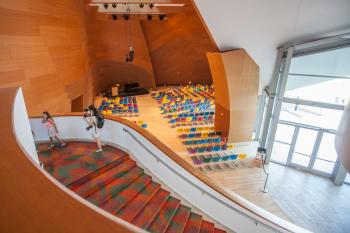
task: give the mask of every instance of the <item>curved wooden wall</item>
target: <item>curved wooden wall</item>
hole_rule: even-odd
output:
[[[58,112],[70,110],[70,100],[84,94],[85,100],[91,100],[91,94],[86,87],[86,81],[89,75],[87,39],[85,27],[84,0],[59,0],[54,1],[38,0],[0,0],[0,87],[22,86],[28,107],[29,113],[38,113],[46,110]]]
[[[216,46],[210,38],[200,18],[192,5],[189,5],[183,13],[172,15],[165,21],[153,20],[155,21],[142,21],[142,26],[148,45],[152,62],[157,85],[170,84],[187,84],[190,80],[193,83],[212,83],[211,75],[206,55],[207,52],[217,52]]]
[[[259,78],[259,67],[244,49],[238,49],[236,50],[220,53],[208,53],[208,58],[214,81],[215,89],[215,104],[216,108],[215,119],[215,130],[223,132],[228,138],[228,142],[244,142],[251,141],[252,138],[255,120],[258,96]]]
[[[94,7],[88,7],[87,27],[92,70],[92,78],[93,88],[95,92],[100,91],[117,83],[122,84],[130,82],[139,82],[142,87],[150,88],[155,87],[155,83],[152,65],[146,41],[145,40],[142,29],[138,20],[132,20],[126,21],[123,19],[119,19],[115,21],[111,20],[110,16],[102,13],[97,13],[97,9]],[[135,58],[133,63],[125,63],[125,56],[128,52],[129,38],[129,32],[131,28],[132,40],[135,50]]]
[[[1,187],[0,198],[0,233],[49,233],[98,233],[100,232],[109,233],[122,232],[120,233],[140,232],[144,232],[126,222],[98,209],[63,186],[42,169],[35,164],[22,150],[19,146],[14,132],[12,115],[15,97],[17,92],[17,88],[9,88],[5,89],[0,89],[0,94],[3,107],[0,116],[1,138],[0,145],[1,150],[0,157],[0,183]]]

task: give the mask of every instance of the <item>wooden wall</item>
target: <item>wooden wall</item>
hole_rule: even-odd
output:
[[[188,6],[191,8],[180,14],[174,15],[170,15],[166,21],[142,21],[143,30],[147,41],[157,85],[187,83],[190,81],[193,83],[212,83],[210,70],[206,56],[206,52],[216,52],[217,48],[210,38],[201,20],[193,6]]]
[[[181,14],[171,15],[167,21],[154,20],[150,21],[122,20],[112,21],[108,15],[97,13],[95,8],[88,5],[86,0],[0,0],[0,87],[22,86],[29,113],[34,114],[40,113],[45,110],[52,112],[70,112],[72,100],[83,94],[85,106],[91,103],[94,94],[117,83],[121,84],[138,81],[144,87],[148,88],[153,87],[157,84],[173,84],[193,82],[212,83],[211,74],[206,56],[207,52],[217,51],[202,22],[191,4]],[[128,51],[128,24],[131,25],[135,50],[135,59],[133,63],[125,63],[124,59]]]
[[[139,20],[132,20],[126,21],[120,18],[115,21],[111,20],[110,15],[99,13],[97,13],[96,8],[90,7],[88,10],[88,21],[87,25],[92,71],[93,88],[95,93],[118,83],[122,84],[130,82],[139,82],[142,87],[150,88],[155,87],[155,83],[152,65],[146,41]],[[135,58],[133,63],[125,63],[125,56],[128,52],[129,38],[130,30],[132,34],[132,42],[135,48]]]
[[[84,94],[85,100],[91,100],[91,94],[86,87],[89,74],[87,39],[85,28],[85,21],[84,4],[82,0],[50,0],[0,0],[0,87],[17,86],[22,86],[25,98],[30,114],[39,113],[45,110],[56,112],[70,111],[70,100]]]
[[[252,137],[255,120],[258,95],[259,79],[259,68],[258,66],[244,49],[240,49],[222,53],[208,53],[208,57],[215,87],[216,110],[215,117],[215,130],[224,132],[228,137],[228,142],[242,142],[251,141]]]

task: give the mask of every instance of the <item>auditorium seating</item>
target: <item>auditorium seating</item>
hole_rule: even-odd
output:
[[[102,112],[104,115],[121,114],[135,114],[139,113],[139,110],[137,102],[136,97],[122,97],[110,98],[104,97],[102,100],[101,104],[98,108],[98,110]]]
[[[157,182],[147,173],[126,153],[113,147],[105,146],[103,154],[94,152],[96,146],[94,143],[82,142],[68,142],[67,148],[56,148],[53,150],[47,150],[47,145],[39,144],[39,158],[44,165],[44,169],[64,185],[83,198],[106,211],[149,232],[167,232],[171,233],[182,232],[186,233],[197,232],[205,232],[224,233],[225,231],[218,228],[207,218],[204,219],[196,210],[196,213],[188,206]]]

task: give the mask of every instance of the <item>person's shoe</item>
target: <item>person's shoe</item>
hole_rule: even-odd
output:
[[[100,149],[102,150],[99,149],[95,151],[98,153],[98,152],[102,152],[104,150]]]
[[[54,146],[54,144],[49,144],[48,147],[48,149],[52,149]]]

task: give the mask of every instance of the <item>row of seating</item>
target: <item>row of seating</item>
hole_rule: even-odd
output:
[[[192,138],[208,138],[217,136],[221,136],[222,134],[222,132],[200,132],[196,133],[182,134],[179,135],[179,137],[183,139]]]
[[[189,122],[178,122],[171,125],[170,127],[174,128],[177,127],[201,127],[199,126],[207,127],[207,126],[212,124],[214,122],[211,120],[209,121],[205,121]],[[214,126],[213,129],[210,131],[214,130]]]
[[[201,153],[210,152],[216,152],[228,150],[233,149],[234,146],[231,144],[221,143],[223,144],[209,145],[195,147],[191,147],[187,148],[188,152],[191,154]]]
[[[184,133],[197,132],[210,131],[214,131],[214,126],[202,126],[198,127],[184,128],[178,128],[177,131],[179,133]]]
[[[191,117],[176,118],[174,119],[169,120],[168,122],[172,124],[179,122],[187,122],[204,121],[213,120],[214,118],[214,116],[209,115],[207,116]]]
[[[192,160],[195,165],[200,165],[204,163],[214,163],[223,162],[240,159],[244,159],[248,157],[247,156],[246,154],[235,154],[221,155],[216,154],[212,155],[208,155],[204,156],[205,155],[195,156],[191,156],[191,158]]]
[[[212,138],[196,140],[191,140],[183,141],[183,144],[187,146],[190,145],[207,144],[216,143],[220,143],[226,140],[220,137],[216,137],[218,138]]]
[[[170,114],[165,117],[169,119],[173,118],[177,118],[190,117],[200,116],[215,115],[215,112],[214,111],[210,111],[208,112],[202,112],[186,113],[182,113]]]
[[[133,122],[143,128],[147,128],[148,127],[147,123],[146,123],[142,120],[138,120],[140,121],[133,121]]]

